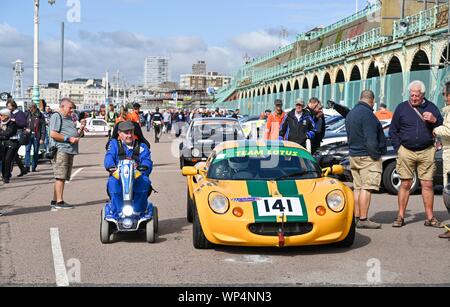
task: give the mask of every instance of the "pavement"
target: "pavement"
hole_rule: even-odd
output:
[[[39,164],[38,172],[29,174],[22,178],[14,177],[8,185],[0,184],[0,209],[6,213],[0,217],[0,285],[40,285],[44,286],[111,285],[169,285],[173,286],[222,285],[226,286],[259,285],[297,286],[306,285],[450,285],[450,264],[448,257],[450,250],[450,241],[437,238],[443,230],[423,226],[425,219],[421,195],[412,195],[408,208],[405,227],[396,230],[390,226],[397,214],[397,197],[382,193],[372,196],[371,219],[384,224],[381,230],[357,230],[355,244],[349,249],[326,246],[287,248],[249,248],[217,246],[210,250],[195,250],[192,244],[192,225],[186,221],[186,182],[180,171],[178,159],[172,153],[178,146],[179,141],[170,135],[164,135],[160,144],[154,144],[152,135],[148,134],[148,139],[152,141],[152,158],[155,167],[151,177],[154,187],[160,193],[151,195],[151,199],[159,208],[160,232],[156,244],[147,244],[143,236],[129,235],[116,236],[115,244],[102,245],[99,237],[101,208],[107,200],[106,187],[107,174],[102,167],[106,138],[98,137],[84,138],[80,145],[81,154],[76,157],[72,179],[66,186],[65,200],[77,208],[70,210],[50,211],[53,186],[53,173],[50,163]],[[443,204],[442,197],[438,193],[435,197],[435,216],[441,220],[448,220],[449,216]]]

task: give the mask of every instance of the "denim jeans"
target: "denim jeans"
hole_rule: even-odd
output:
[[[26,168],[29,169],[30,165],[31,148],[33,145],[33,154],[32,169],[36,169],[38,162],[39,156],[39,152],[40,140],[33,133],[31,136],[30,143],[26,146],[25,165]]]

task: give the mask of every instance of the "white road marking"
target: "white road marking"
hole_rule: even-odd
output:
[[[261,264],[272,263],[272,261],[271,257],[267,256],[255,255],[244,255],[242,260],[233,258],[227,258],[223,260],[226,262],[238,263],[245,264]]]
[[[69,281],[67,273],[63,255],[59,235],[59,228],[50,228],[51,243],[53,256],[55,273],[56,281],[56,285],[59,287],[64,287],[69,286]]]
[[[73,179],[85,168],[79,168],[81,169],[77,169],[72,175],[69,182],[66,183],[69,183],[73,181]]]

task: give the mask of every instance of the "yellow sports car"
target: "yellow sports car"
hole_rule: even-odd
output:
[[[353,243],[355,235],[354,206],[352,190],[336,179],[327,177],[330,174],[339,174],[343,172],[341,165],[322,170],[312,156],[302,147],[292,142],[280,141],[229,141],[221,144],[216,147],[206,162],[199,163],[193,167],[184,167],[182,171],[187,178],[188,189],[187,200],[187,212],[188,220],[193,223],[193,243],[195,248],[203,249],[208,248],[213,244],[243,246],[272,246],[276,247],[325,244],[335,243],[339,246],[350,247]]]

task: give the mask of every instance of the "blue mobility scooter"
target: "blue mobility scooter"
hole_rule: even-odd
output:
[[[120,183],[122,194],[118,193],[121,197],[114,197],[111,192],[111,201],[102,209],[101,216],[100,239],[103,244],[111,243],[111,235],[114,233],[128,233],[145,231],[146,235],[146,241],[149,243],[155,243],[158,230],[158,209],[152,203],[148,201],[148,193],[134,193],[139,177],[144,176],[142,173],[149,169],[145,166],[141,165],[136,167],[137,163],[133,160],[124,159],[119,161],[117,170],[112,173],[112,177]]]

